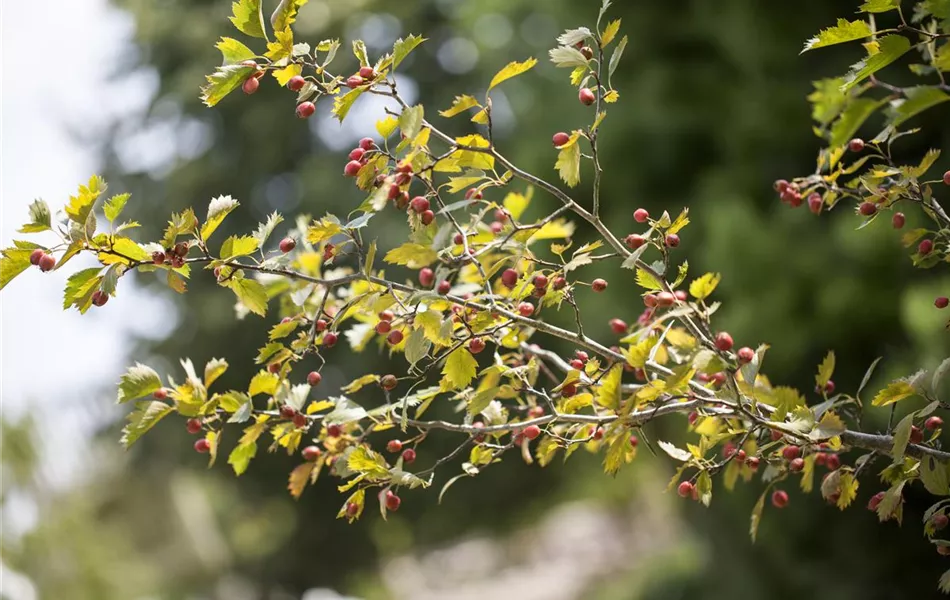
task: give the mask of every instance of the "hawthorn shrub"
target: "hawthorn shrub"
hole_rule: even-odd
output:
[[[375,124],[379,137],[362,139],[341,168],[365,199],[339,215],[299,216],[281,241],[271,239],[285,219],[275,212],[253,232],[212,243],[213,234],[239,203],[228,195],[212,199],[202,220],[193,209],[172,215],[161,239],[142,243],[128,236],[140,223],[119,220],[130,195],[105,196],[106,182],[94,175],[55,217],[44,201],[33,202],[23,233],[46,233],[53,246],[19,240],[3,251],[0,289],[32,265],[45,272],[58,270],[79,253],[93,253],[102,265],[76,272],[66,280],[64,307],[105,307],[124,273],[162,272],[170,288],[184,294],[191,276],[209,276],[236,295],[236,317],[279,315],[255,358],[261,368],[241,391],[212,389],[229,364],[216,358],[199,370],[186,358],[177,379],[136,363],[119,381],[118,402],[135,404],[120,441],[126,448],[174,412],[213,465],[225,434],[238,440],[226,459],[238,476],[246,470],[261,446],[301,457],[287,484],[295,499],[323,473],[339,479],[343,500],[337,518],[360,519],[372,493],[383,517],[400,508],[404,491],[441,484],[440,498],[453,485],[512,455],[542,467],[581,448],[603,454],[603,470],[610,476],[635,459],[640,442],[680,463],[668,489],[709,506],[716,475],[728,491],[741,480],[763,488],[749,523],[753,541],[767,505],[780,510],[789,503],[787,488],[797,485],[844,510],[857,501],[861,474],[878,471],[866,504],[881,521],[902,520],[903,489],[918,483],[939,499],[924,514],[923,530],[940,554],[950,555],[950,541],[937,537],[950,521],[950,453],[942,451],[939,384],[950,362],[889,383],[872,396],[864,392],[877,360],[853,393],[835,389],[833,351],[818,365],[814,391],[772,385],[761,369],[769,346],[742,345],[713,325],[718,273],[692,277],[676,250],[689,216],[633,210],[629,224],[606,224],[600,213],[602,198],[598,143],[610,106],[621,98],[610,82],[627,44],[619,21],[605,18],[611,2],[605,0],[593,28],[567,29],[548,53],[556,66],[568,69],[580,104],[590,107],[590,124],[552,135],[555,169],[566,189],[578,185],[583,168],[593,179],[591,199],[582,199],[510,162],[493,141],[491,92],[508,79],[526,74],[537,64],[534,58],[508,63],[489,83],[482,99],[460,94],[439,118],[470,117],[472,134],[453,138],[438,128],[423,106],[406,104],[392,74],[424,38],[412,35],[396,42],[391,53],[371,60],[361,40],[351,43],[359,68],[348,75],[331,69],[342,43],[325,39],[314,46],[294,39],[293,23],[305,0],[282,0],[266,25],[260,0],[235,1],[231,21],[243,35],[262,40],[256,50],[231,37],[217,42],[224,59],[201,92],[209,108],[239,88],[248,96],[273,80],[296,95],[295,118],[309,119],[324,97],[341,123],[362,94],[382,95],[396,107]],[[877,218],[889,218],[895,230],[905,228],[904,210],[920,210],[934,225],[899,233],[915,267],[930,268],[950,258],[950,219],[935,196],[950,185],[950,172],[927,178],[940,154],[935,148],[914,164],[897,164],[891,151],[915,116],[950,99],[950,3],[934,0],[917,3],[908,19],[899,0],[869,0],[854,20],[842,19],[807,42],[804,51],[861,41],[867,56],[842,76],[817,81],[810,97],[820,149],[814,173],[773,183],[782,202],[820,214],[842,206],[853,208],[861,229]],[[404,372],[362,375],[332,397],[321,392],[321,368],[341,342],[360,352],[371,347],[404,357]],[[609,318],[612,340],[595,340],[584,333],[584,299],[612,284],[639,290],[644,307],[632,322]],[[406,242],[380,250],[370,232],[373,215],[388,209],[406,213]],[[683,448],[647,435],[648,422],[679,414],[694,441]],[[879,73],[914,50],[913,86],[886,84]],[[584,266],[600,261],[619,261],[631,281],[584,280]],[[435,428],[458,434],[459,445],[445,456],[426,455],[426,436]],[[886,432],[861,431],[862,414],[867,404],[891,410]],[[539,219],[523,218],[535,193],[551,194],[561,206]],[[456,421],[427,420],[425,412],[436,400],[456,407]],[[551,336],[575,344],[576,353],[564,357],[543,348]],[[854,137],[876,115],[885,125],[870,141]],[[574,316],[572,328],[553,326],[544,317],[561,309]],[[575,240],[574,218],[588,222],[596,238]],[[897,402],[919,407],[894,423]],[[950,592],[950,569],[940,578],[939,589]],[[938,297],[934,309],[947,309],[950,299]]]

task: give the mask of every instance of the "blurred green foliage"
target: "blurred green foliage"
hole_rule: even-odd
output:
[[[858,233],[847,210],[819,217],[779,204],[770,182],[813,170],[816,147],[806,97],[812,80],[837,74],[859,57],[852,48],[798,56],[804,39],[856,9],[854,0],[777,2],[683,0],[679,2],[615,2],[610,15],[621,18],[630,43],[614,81],[622,96],[601,138],[606,222],[620,232],[638,205],[655,213],[690,206],[692,222],[676,255],[690,260],[691,272],[720,271],[718,322],[741,344],[771,343],[764,368],[776,382],[810,390],[815,366],[830,347],[837,351],[837,387],[854,390],[874,357],[885,356],[876,381],[938,363],[949,349],[940,316],[926,310],[934,293],[950,283],[940,271],[916,272],[884,219]],[[613,481],[600,474],[597,462],[587,457],[543,470],[512,462],[455,486],[439,507],[434,493],[406,494],[401,511],[385,527],[371,513],[354,527],[332,519],[343,499],[324,480],[294,503],[284,489],[292,461],[279,454],[261,458],[238,480],[223,463],[207,474],[180,423],[169,419],[125,458],[76,489],[44,499],[40,524],[20,543],[5,549],[5,562],[34,578],[43,598],[182,598],[221,587],[221,580],[238,573],[262,597],[277,589],[298,597],[307,587],[326,586],[382,594],[371,573],[381,557],[435,546],[474,532],[505,533],[567,498],[592,497],[608,502],[631,494],[661,494],[665,477],[638,477],[639,464]],[[135,19],[135,47],[121,64],[107,65],[119,79],[138,69],[155,70],[158,84],[148,111],[117,125],[104,145],[105,174],[116,190],[133,192],[129,215],[146,224],[163,223],[171,211],[195,205],[201,211],[212,196],[229,193],[242,202],[218,235],[249,231],[270,212],[321,214],[363,200],[341,176],[346,148],[329,149],[322,140],[364,133],[294,118],[294,95],[267,79],[254,97],[230,96],[212,112],[199,103],[198,87],[220,59],[212,44],[220,35],[236,35],[225,18],[230,6],[226,0],[112,0]],[[885,598],[930,596],[940,569],[937,555],[915,527],[880,524],[862,506],[877,487],[873,476],[864,477],[856,506],[843,513],[792,491],[792,504],[781,514],[768,510],[754,546],[748,540],[748,516],[759,490],[740,486],[733,495],[718,489],[711,510],[694,503],[677,504],[708,558],[624,586],[615,581],[589,598]],[[480,92],[501,65],[530,56],[541,58],[538,68],[495,92],[496,143],[516,165],[554,180],[551,134],[580,126],[589,116],[545,54],[561,29],[594,22],[598,3],[566,0],[428,0],[413,2],[310,0],[297,21],[298,38],[363,37],[376,52],[401,34],[422,33],[428,38],[405,67],[429,113],[449,106],[455,94]],[[216,288],[209,278],[195,277],[179,304],[181,324],[169,339],[139,349],[171,368],[181,355],[199,363],[222,354],[232,365],[222,387],[241,385],[270,323],[255,317],[233,320],[233,296]],[[588,314],[634,319],[642,308],[626,272],[588,270],[613,282],[607,294],[582,296]],[[322,384],[328,392],[366,371],[385,372],[385,355],[354,357],[340,346]],[[922,133],[904,141],[899,151],[918,157],[930,146],[950,148],[946,108],[923,117]],[[141,153],[122,144],[130,132],[170,125],[164,161],[141,171]],[[391,247],[399,235],[399,216],[389,211],[375,219],[381,247]],[[676,438],[684,426],[674,418],[650,431],[653,438]],[[909,493],[904,519],[919,520],[927,500]],[[588,334],[609,339],[607,317],[588,324]],[[105,448],[118,451],[116,428],[102,434]],[[171,297],[161,283],[140,275],[137,282]],[[450,133],[465,133],[465,120],[445,122]],[[478,53],[472,70],[460,71],[472,49]],[[871,412],[871,423],[886,424],[886,411]],[[668,465],[643,449],[638,460]],[[574,197],[589,197],[589,176]]]

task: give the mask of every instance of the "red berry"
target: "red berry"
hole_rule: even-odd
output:
[[[794,459],[789,463],[789,467],[790,471],[795,472],[800,472],[804,467],[804,459],[799,457]]]
[[[400,343],[404,339],[404,335],[401,330],[393,330],[388,334],[387,338],[387,342],[391,345],[396,345]]]
[[[897,229],[901,229],[905,225],[906,219],[904,214],[900,212],[896,212],[892,217],[892,224],[893,228]]]
[[[950,519],[947,515],[942,513],[939,513],[932,516],[931,521],[933,525],[935,530],[939,531],[943,529],[950,523]]]
[[[395,317],[394,313],[389,310],[383,310],[378,314],[378,318],[382,321],[392,321]]]
[[[653,294],[645,294],[643,298],[644,305],[649,308],[657,307],[658,303],[658,299],[657,295]]]
[[[946,297],[939,297],[935,299],[934,304],[936,308],[941,309],[945,308],[950,304],[950,300]]]
[[[285,419],[292,419],[297,413],[296,409],[289,405],[281,405],[279,412],[281,417]]]
[[[309,462],[313,462],[317,460],[322,453],[319,447],[312,445],[305,447],[302,451],[302,455],[305,460]]]
[[[748,363],[754,360],[755,356],[755,351],[749,347],[741,347],[737,352],[737,357],[740,363]]]
[[[392,184],[389,188],[387,194],[387,199],[391,201],[396,199],[400,196],[401,192],[400,186],[396,184]]]
[[[191,418],[186,421],[186,431],[190,434],[196,434],[200,432],[202,428],[202,423],[200,419],[195,418]]]
[[[211,445],[209,441],[205,438],[197,439],[194,445],[194,449],[199,453],[206,453],[210,451]]]
[[[393,453],[399,453],[402,449],[402,441],[394,439],[388,442],[386,447],[388,452]]]
[[[785,460],[791,461],[800,456],[800,448],[795,445],[789,445],[782,449],[782,454]]]
[[[669,292],[664,292],[659,293],[655,295],[656,301],[656,305],[660,307],[667,307],[671,306],[675,303],[676,299],[675,295]]]
[[[772,495],[771,500],[774,507],[779,508],[784,508],[788,504],[789,498],[787,493],[783,490],[776,490]]]
[[[826,467],[831,471],[837,470],[840,467],[841,463],[840,457],[836,454],[827,454],[824,462]]]
[[[588,88],[580,88],[578,97],[581,103],[587,106],[592,105],[596,101],[596,97],[594,93]]]
[[[553,135],[552,141],[555,147],[561,146],[565,144],[570,140],[570,136],[564,132],[559,132]]]
[[[369,137],[363,137],[359,142],[359,147],[367,151],[376,148],[376,145],[373,139]]]
[[[524,317],[530,317],[534,312],[534,305],[529,302],[525,301],[520,303],[517,308],[519,313]]]
[[[525,427],[522,433],[527,440],[533,440],[540,436],[541,430],[538,425],[530,425]]]
[[[783,436],[784,435],[781,431],[773,429],[770,433],[771,439],[772,441],[776,441],[780,440]]]
[[[849,150],[856,153],[864,150],[865,144],[863,140],[859,138],[853,138],[848,142],[848,146]]]
[[[777,179],[773,184],[773,189],[780,194],[786,190],[789,186],[789,182],[784,179]]]
[[[587,362],[590,358],[587,352],[582,350],[576,350],[575,353],[575,357],[580,360],[584,362]]]
[[[470,188],[472,189],[467,190],[465,194],[465,199],[472,199],[479,200],[483,198],[482,192],[475,188]]]
[[[465,240],[465,235],[464,237],[462,233],[456,233],[453,239],[454,243],[457,245],[461,245],[463,244]]]
[[[943,421],[941,417],[937,416],[931,416],[925,421],[924,426],[926,430],[932,431],[938,429],[942,427]]]
[[[883,500],[885,496],[885,491],[880,491],[870,498],[868,503],[867,508],[872,511],[876,511],[879,505]]]
[[[694,485],[688,481],[682,481],[678,486],[677,491],[679,496],[684,498],[688,497],[692,495],[694,489]]]
[[[944,173],[942,178],[944,183],[949,186],[950,186],[950,170],[949,170]]]
[[[319,385],[322,380],[322,376],[318,371],[313,371],[308,374],[307,378],[308,384],[312,387]]]
[[[326,428],[327,436],[335,438],[335,437],[339,437],[342,433],[342,427],[338,424],[329,424]]]
[[[398,381],[395,375],[388,374],[381,377],[380,381],[380,385],[384,390],[389,391],[393,390],[398,385]]]
[[[826,394],[833,394],[835,390],[835,383],[831,380],[829,380],[825,385],[824,390]]]
[[[754,471],[758,468],[760,461],[759,457],[753,456],[747,458],[745,463],[750,469]]]
[[[735,460],[741,463],[745,462],[747,457],[745,450],[741,449],[740,449],[736,452],[735,456]]]
[[[632,249],[638,248],[645,244],[647,240],[644,236],[637,234],[629,234],[624,240],[625,244]]]
[[[376,74],[372,66],[364,66],[359,69],[359,76],[364,79],[370,80],[375,78]]]
[[[316,109],[316,107],[314,103],[307,101],[301,103],[297,105],[296,109],[296,113],[297,117],[302,119],[306,119],[313,115]]]
[[[725,332],[721,332],[716,335],[715,340],[715,344],[717,348],[721,351],[725,352],[731,350],[734,344],[733,339],[729,333]]]
[[[39,259],[38,264],[39,268],[44,272],[48,272],[54,268],[56,263],[56,259],[52,255],[44,253]]]
[[[638,444],[638,437],[635,435],[631,435],[629,438],[629,442],[632,447],[636,448]]]
[[[426,267],[419,270],[418,278],[420,285],[427,288],[432,286],[434,282],[434,271],[430,268]]]
[[[593,291],[597,292],[601,292],[606,290],[608,283],[603,279],[598,278],[593,281],[591,285]]]
[[[911,429],[909,442],[914,444],[918,444],[922,442],[924,437],[923,431],[917,426],[912,426]]]
[[[306,80],[301,76],[294,76],[288,81],[287,86],[290,90],[294,91],[298,91],[302,89],[306,83]]]
[[[351,150],[348,156],[349,159],[355,161],[362,161],[366,153],[366,151],[358,147],[352,150]]]
[[[877,207],[874,203],[866,201],[860,204],[859,208],[859,212],[864,216],[870,216],[874,215],[877,211]]]
[[[100,307],[104,305],[109,299],[109,295],[99,289],[92,294],[91,301],[94,306]]]
[[[618,318],[614,318],[609,321],[609,325],[612,331],[616,334],[621,335],[626,333],[628,327],[626,322]]]
[[[670,234],[666,236],[665,241],[666,246],[671,248],[679,246],[680,241],[680,237],[676,234]]]
[[[593,50],[588,46],[584,46],[580,48],[581,55],[582,54],[587,60],[591,60],[593,57]]]
[[[309,420],[305,414],[299,412],[293,416],[292,421],[295,427],[299,428],[303,428],[308,425]]]
[[[279,362],[275,362],[268,364],[267,369],[269,373],[275,374],[279,373],[279,372],[281,368],[281,363]]]
[[[826,464],[827,460],[828,454],[820,452],[815,455],[815,464],[820,466]]]
[[[575,369],[579,370],[583,370],[585,365],[584,361],[583,361],[579,359],[574,359],[570,361],[570,366]]]
[[[38,248],[33,250],[30,256],[30,263],[35,266],[38,265],[41,258],[45,253],[43,249]],[[164,254],[163,257],[164,260]]]
[[[605,434],[605,431],[603,427],[597,427],[593,434],[592,433],[592,438],[594,441],[598,441],[602,440]]]
[[[548,283],[548,279],[545,275],[538,274],[533,277],[532,281],[533,285],[537,288],[545,288]]]
[[[480,338],[473,338],[469,343],[468,347],[470,352],[474,354],[478,354],[484,350],[487,344]]]
[[[157,251],[153,252],[151,257],[154,264],[159,265],[164,264],[166,257],[164,253],[165,252]],[[220,267],[217,267],[216,270],[220,269]],[[218,273],[215,274],[218,276]]]
[[[330,347],[334,346],[338,339],[338,335],[334,332],[326,332],[323,337],[323,346]]]
[[[327,320],[323,319],[318,319],[315,324],[316,325],[316,329],[318,332],[322,332],[326,330],[328,326]]]
[[[358,75],[352,75],[346,79],[346,86],[350,88],[355,88],[359,87],[364,84],[363,78]]]
[[[695,411],[691,411],[688,415],[688,422],[690,426],[694,425],[697,420],[698,420],[699,416],[699,414]]]
[[[289,253],[295,248],[296,244],[295,238],[287,237],[280,241],[279,245],[281,252],[285,253]]]
[[[385,503],[387,510],[392,511],[396,511],[400,508],[401,500],[399,496],[398,496],[390,490],[387,490],[385,497]]]
[[[246,95],[250,95],[254,93],[259,89],[260,83],[258,79],[253,76],[251,76],[245,80],[242,85],[242,90]]]
[[[561,393],[562,397],[571,397],[575,395],[577,390],[575,383],[568,383],[561,388]]]
[[[634,220],[639,223],[644,223],[648,221],[649,217],[649,212],[643,208],[639,208],[634,211],[633,216]]]
[[[437,293],[441,295],[445,295],[449,293],[451,289],[451,283],[447,280],[443,280],[438,283],[437,289]]]
[[[928,239],[923,239],[918,246],[918,253],[922,255],[928,255],[933,250],[934,244],[932,240]]]
[[[501,278],[502,282],[506,287],[511,288],[515,286],[517,282],[519,277],[517,271],[511,268],[505,270],[502,274]]]
[[[390,332],[392,327],[390,322],[386,321],[381,321],[376,324],[375,330],[377,334],[384,335]]]
[[[417,213],[421,213],[429,209],[430,203],[428,199],[422,196],[416,196],[411,200],[410,205],[413,211]]]
[[[358,172],[362,168],[362,164],[358,161],[352,160],[345,165],[344,172],[345,176],[353,177],[357,176]]]
[[[823,201],[821,195],[817,193],[813,193],[809,195],[807,200],[810,211],[817,215],[821,213],[823,206]]]
[[[796,207],[800,205],[802,201],[801,194],[796,190],[788,186],[780,195],[782,201]]]
[[[402,453],[402,459],[405,464],[410,464],[415,461],[417,454],[415,450],[411,448],[406,448]]]
[[[729,458],[736,453],[737,449],[736,445],[732,441],[728,441],[723,445],[722,453],[724,458]]]
[[[565,277],[559,276],[553,280],[552,287],[555,290],[559,290],[565,287],[567,283]]]
[[[435,213],[431,210],[426,210],[420,215],[420,219],[423,225],[429,225],[434,221],[435,217]]]

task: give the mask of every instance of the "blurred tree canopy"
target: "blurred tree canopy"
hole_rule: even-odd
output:
[[[627,105],[601,137],[606,222],[622,225],[638,205],[657,212],[690,206],[692,226],[681,247],[694,272],[721,271],[722,322],[745,344],[769,343],[768,370],[786,375],[783,383],[809,388],[815,365],[830,347],[838,353],[837,385],[854,389],[875,357],[885,356],[879,375],[900,375],[939,362],[949,349],[939,316],[912,312],[911,303],[950,283],[937,274],[912,270],[898,239],[882,220],[858,234],[844,213],[818,219],[805,210],[790,211],[773,197],[772,180],[812,170],[816,145],[806,100],[812,82],[859,58],[844,50],[799,57],[804,39],[857,8],[854,0],[778,2],[684,0],[680,2],[615,2],[610,15],[622,19],[631,42],[614,80]],[[581,471],[598,469],[594,460],[543,469],[510,463],[453,489],[439,507],[434,494],[407,497],[398,516],[385,525],[370,516],[352,527],[331,518],[344,498],[324,480],[295,503],[283,492],[290,461],[284,455],[267,456],[237,480],[222,465],[207,474],[184,431],[168,421],[128,456],[95,474],[81,488],[44,499],[37,529],[4,555],[9,565],[33,577],[44,598],[184,597],[212,589],[233,576],[252,582],[261,598],[278,589],[297,597],[310,586],[331,586],[362,594],[382,594],[371,574],[380,557],[445,543],[475,531],[506,532],[559,499],[587,494],[610,499],[630,493],[660,494],[664,480],[584,478]],[[337,125],[323,105],[307,124],[295,119],[293,96],[268,79],[252,99],[233,94],[212,112],[198,100],[198,87],[219,60],[213,41],[231,30],[226,0],[112,0],[135,19],[134,46],[122,64],[102,65],[120,79],[141,68],[158,74],[148,112],[114,124],[103,143],[104,173],[115,188],[138,196],[131,216],[144,223],[161,222],[170,212],[229,193],[246,205],[230,217],[226,233],[247,230],[273,210],[314,215],[362,201],[341,176],[345,153],[364,132]],[[364,37],[374,53],[408,32],[428,37],[404,68],[420,102],[447,108],[456,94],[481,92],[500,65],[532,55],[542,59],[537,69],[495,93],[496,141],[510,159],[531,171],[552,176],[551,134],[578,126],[583,109],[545,54],[561,30],[594,21],[598,3],[566,0],[422,0],[415,2],[312,0],[300,12],[298,34],[314,42],[331,37]],[[692,503],[681,511],[713,558],[674,578],[657,575],[636,591],[604,591],[602,598],[923,597],[932,591],[938,558],[913,528],[902,530],[857,507],[844,513],[797,495],[781,517],[767,513],[755,545],[748,542],[748,517],[757,492],[741,489],[707,509]],[[233,297],[196,278],[180,305],[180,325],[166,341],[139,349],[173,365],[180,355],[202,362],[222,354],[233,365],[226,377],[239,385],[253,366],[242,353],[228,354],[228,348],[257,347],[272,323],[253,317],[233,320]],[[590,312],[633,320],[642,308],[630,289],[617,284],[591,301]],[[931,146],[950,148],[947,110],[938,110],[919,123],[924,133],[904,141],[906,153],[920,154]],[[332,390],[370,369],[381,372],[387,358],[380,352],[374,365],[361,364],[341,348],[323,383]],[[909,496],[904,518],[920,519],[924,500]],[[870,475],[862,482],[861,504],[877,486]],[[607,317],[588,326],[595,335],[608,332]],[[108,428],[101,443],[116,448],[116,427]],[[171,296],[146,275],[137,282]]]

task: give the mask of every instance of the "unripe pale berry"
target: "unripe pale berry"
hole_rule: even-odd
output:
[[[421,285],[426,288],[431,287],[434,282],[434,273],[431,268],[425,267],[420,270],[418,276],[418,280]]]
[[[602,292],[607,289],[608,283],[604,279],[598,278],[593,281],[591,285],[592,289],[596,292]]]
[[[401,452],[402,448],[402,441],[394,439],[388,442],[386,447],[388,452],[393,453],[397,453]]]
[[[480,338],[473,338],[469,343],[468,347],[470,352],[474,354],[478,354],[484,350],[486,346],[485,342]]]
[[[290,90],[294,91],[298,91],[302,89],[306,83],[306,80],[301,76],[294,76],[288,81],[287,86]]]
[[[772,495],[771,500],[774,507],[779,508],[784,508],[788,504],[789,498],[787,493],[783,490],[776,490]]]
[[[618,318],[614,318],[609,321],[609,325],[612,331],[616,334],[621,335],[626,333],[628,327],[626,322]]]
[[[542,417],[545,413],[544,408],[540,406],[535,405],[530,407],[528,411],[528,416],[532,418],[537,418]]]
[[[924,239],[919,243],[918,248],[918,253],[922,255],[928,255],[933,250],[934,244],[932,240],[928,239]]]
[[[534,310],[534,305],[527,301],[519,303],[518,308],[518,312],[524,317],[529,317],[533,314]]]
[[[690,497],[693,491],[694,486],[691,482],[687,481],[683,481],[678,485],[677,492],[680,497],[685,498]]]
[[[553,145],[557,147],[566,144],[570,140],[570,136],[564,132],[559,132],[554,135],[552,139]]]
[[[387,374],[380,378],[380,385],[384,390],[389,391],[393,390],[398,384],[398,380],[395,375],[391,374]]]
[[[194,443],[194,449],[199,453],[206,453],[210,451],[211,445],[209,441],[205,438],[201,438]]]
[[[387,336],[387,342],[391,345],[396,345],[403,341],[404,335],[401,330],[392,330]]]
[[[281,240],[279,244],[280,250],[284,253],[288,253],[292,251],[296,246],[296,242],[294,238],[290,237],[286,237]]]
[[[301,103],[297,105],[296,110],[296,117],[303,119],[307,119],[315,113],[316,107],[314,103],[307,101]]]
[[[737,352],[737,357],[740,362],[744,363],[748,363],[755,359],[755,351],[749,347],[741,347]]]
[[[431,210],[426,210],[420,214],[420,219],[423,225],[429,225],[434,221],[435,217],[435,213]]]
[[[45,253],[43,249],[37,248],[31,252],[30,257],[30,263],[35,266],[38,265],[40,260]]]
[[[533,440],[540,436],[541,430],[538,425],[530,425],[525,427],[522,433],[527,440]]]
[[[376,74],[372,66],[364,66],[359,69],[359,76],[364,79],[370,80],[375,78]]]
[[[716,335],[715,342],[716,347],[721,351],[725,352],[731,350],[734,344],[733,339],[729,333],[725,332],[721,332]]]
[[[326,330],[328,326],[328,322],[324,319],[321,318],[316,321],[315,324],[316,329],[318,332],[322,332]]]
[[[323,345],[327,347],[331,347],[335,345],[338,339],[338,335],[334,332],[326,332],[323,337]]]
[[[312,387],[319,385],[322,380],[322,376],[318,371],[313,371],[308,374],[307,378],[308,384]]]
[[[243,82],[242,86],[242,90],[246,95],[250,95],[256,92],[260,85],[259,81],[255,76],[251,76]]]
[[[55,267],[56,261],[55,257],[49,254],[44,253],[39,259],[38,264],[39,268],[44,272],[51,271]]]
[[[305,447],[302,451],[302,455],[305,460],[309,462],[313,462],[317,460],[322,453],[319,447],[312,445]]]
[[[865,147],[865,143],[862,139],[858,138],[852,138],[848,143],[848,148],[853,152],[859,152],[863,151]]]
[[[585,365],[584,361],[575,358],[570,361],[570,366],[575,369],[579,370],[583,370],[585,366]]]
[[[676,234],[668,234],[665,239],[665,243],[667,247],[673,248],[678,246],[680,242],[680,237]]]
[[[877,211],[877,207],[874,203],[870,202],[864,202],[859,205],[859,212],[864,216],[873,216]]]
[[[445,295],[449,293],[451,289],[451,284],[448,280],[443,280],[438,283],[437,289],[437,293],[441,295]]]
[[[789,186],[789,182],[784,179],[777,179],[773,184],[773,189],[780,194],[784,192]]]
[[[411,448],[406,448],[402,453],[402,458],[405,464],[410,464],[415,461],[417,454],[415,450]]]
[[[657,307],[658,303],[658,298],[656,294],[645,294],[643,298],[644,305],[649,308]]]
[[[396,511],[400,508],[401,500],[399,496],[398,496],[390,490],[387,490],[385,497],[385,503],[387,510],[392,511]]]
[[[943,421],[941,417],[937,416],[931,416],[925,421],[924,426],[926,430],[932,431],[938,429],[942,427]]]
[[[821,213],[823,206],[823,201],[821,195],[817,193],[813,193],[809,195],[807,200],[810,211],[817,215]]]
[[[351,160],[345,165],[344,172],[345,175],[351,177],[356,177],[363,165],[359,161]]]
[[[580,88],[578,96],[579,100],[583,105],[588,106],[592,105],[596,101],[596,97],[594,93],[588,88]]]
[[[515,286],[518,280],[518,274],[516,270],[510,268],[505,270],[502,274],[501,279],[503,284],[507,287],[511,288]]]
[[[196,434],[200,432],[202,428],[202,424],[200,419],[195,418],[191,418],[186,421],[186,431],[192,435]]]

